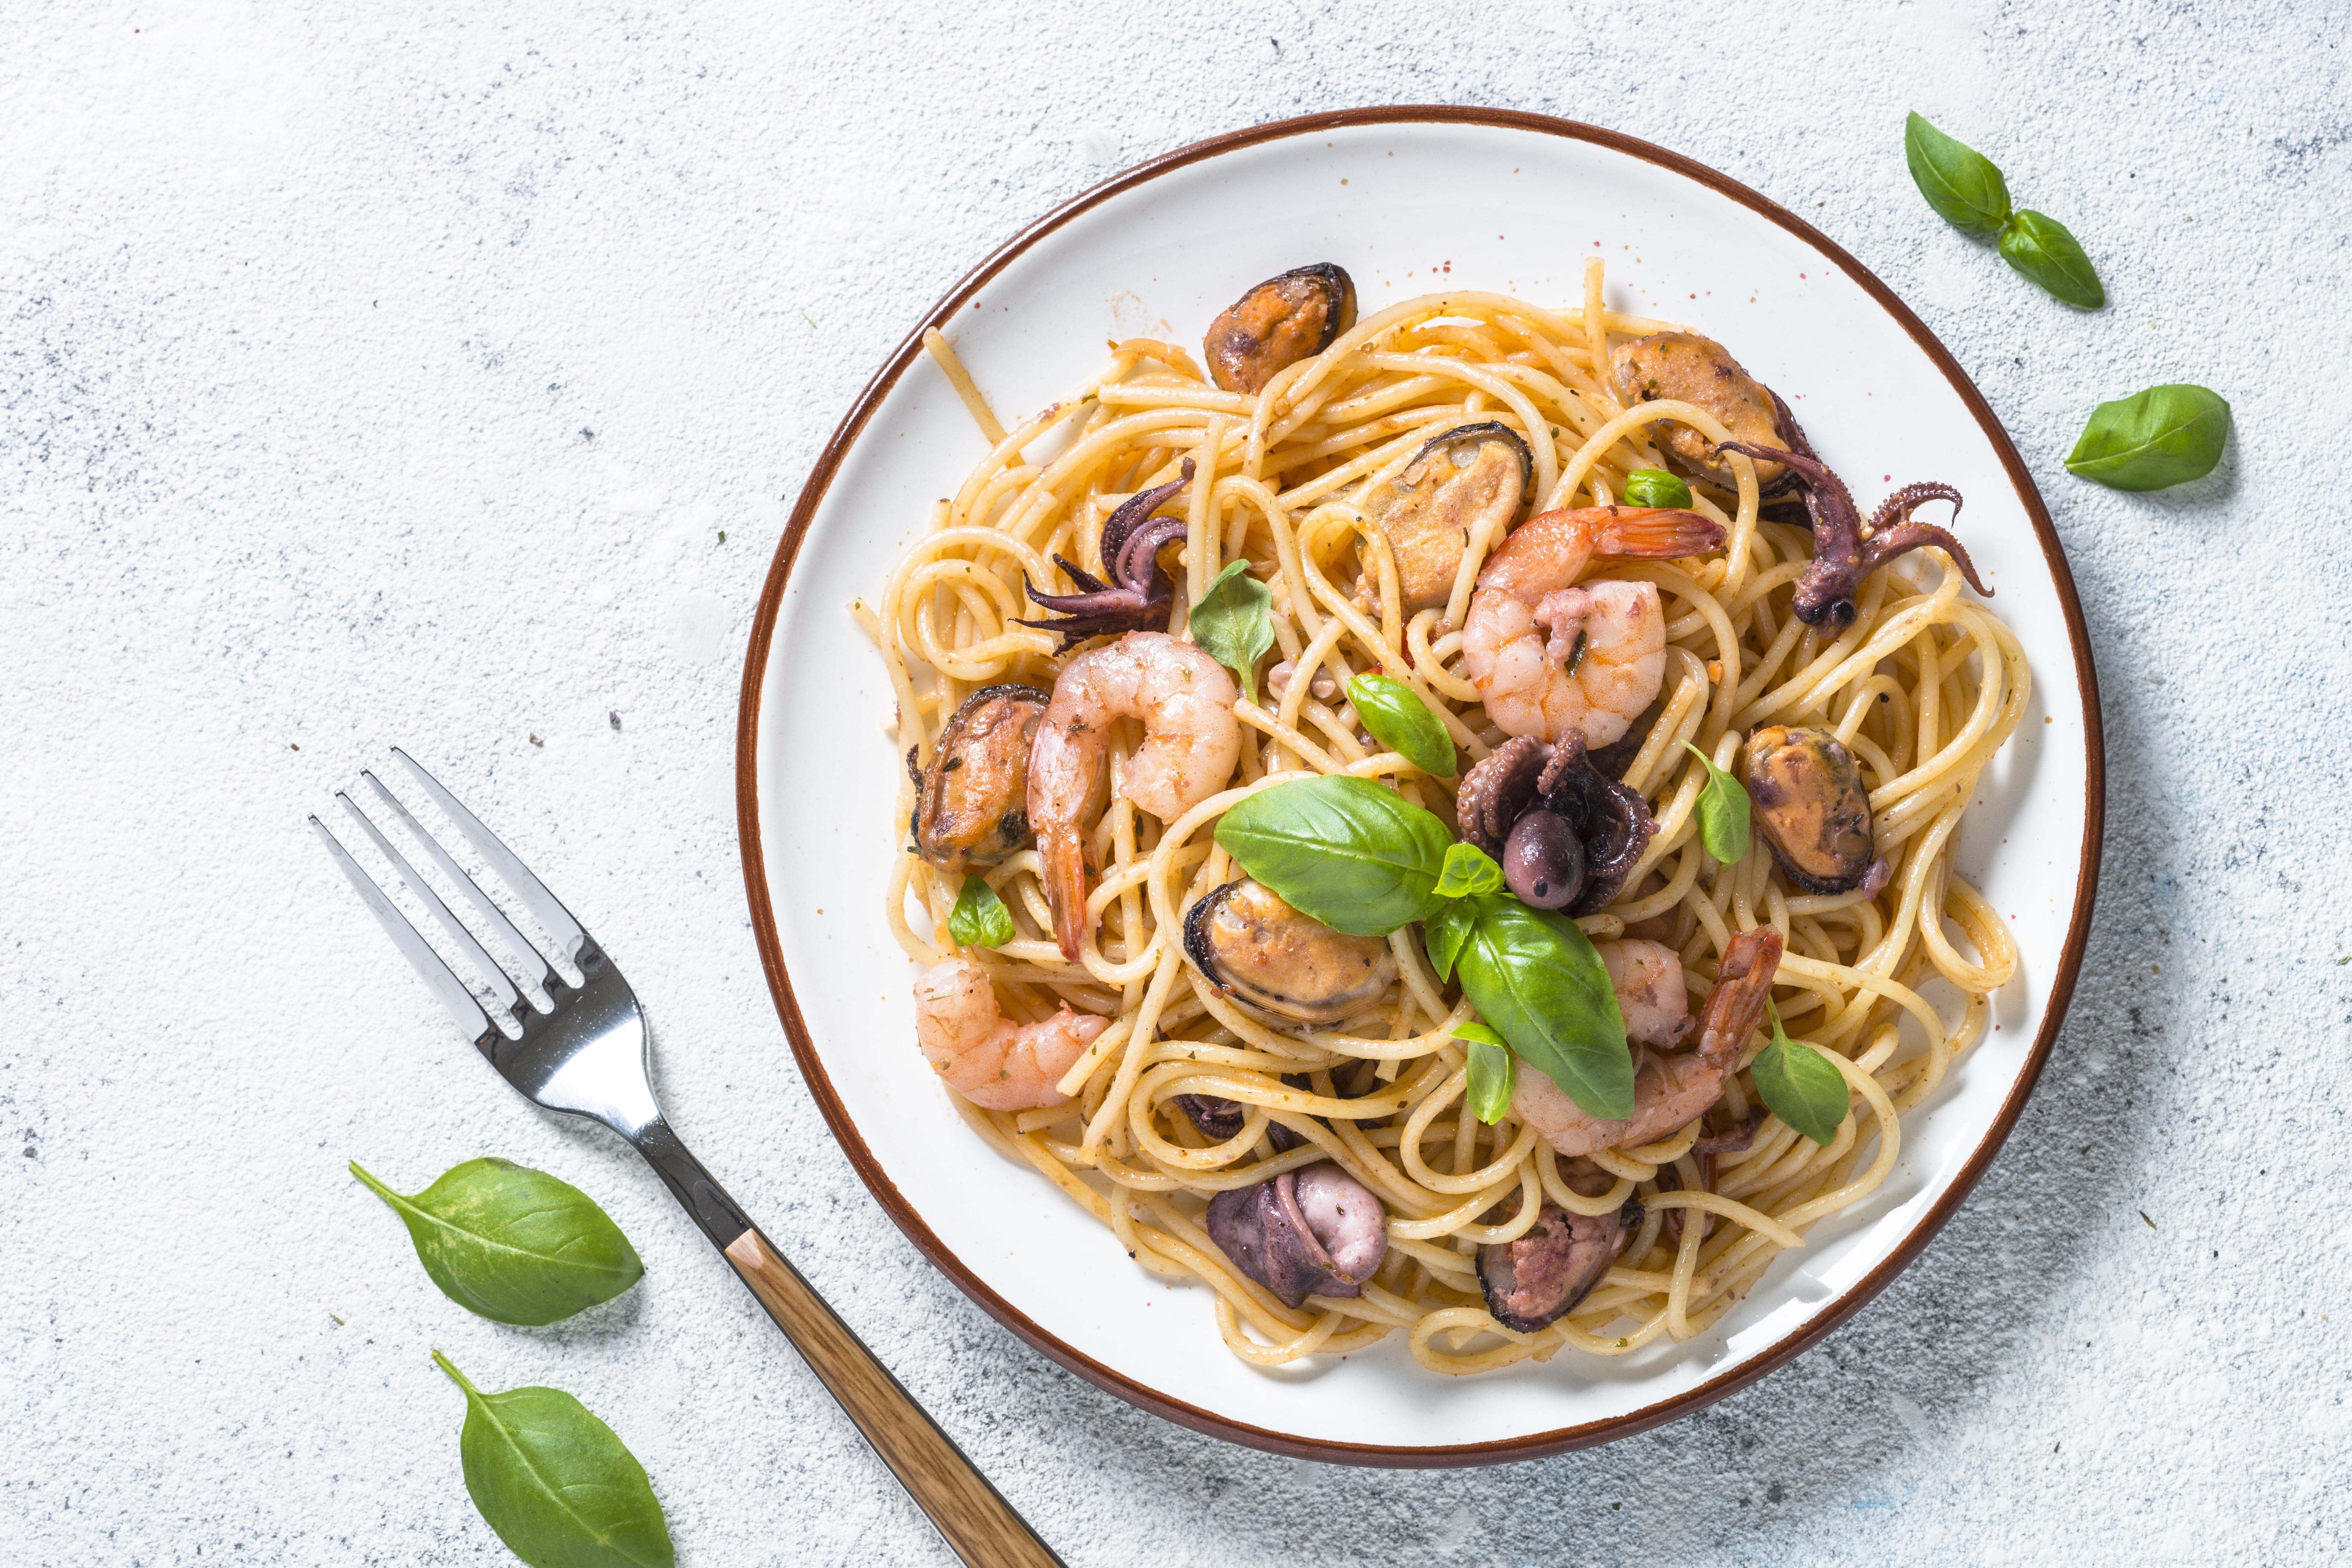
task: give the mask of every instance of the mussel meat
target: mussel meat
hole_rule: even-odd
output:
[[[1829,732],[1811,729],[1770,727],[1752,731],[1746,745],[1743,780],[1755,808],[1755,820],[1773,855],[1792,882],[1810,894],[1835,894],[1861,886],[1873,868],[1874,828],[1868,796],[1853,753]]]
[[[1688,402],[1714,415],[1740,444],[1786,450],[1792,447],[1775,395],[1747,374],[1720,344],[1696,333],[1664,331],[1621,344],[1611,355],[1612,374],[1619,397],[1628,407],[1658,399]],[[1696,477],[1727,489],[1736,487],[1736,478],[1710,442],[1690,426],[1676,423],[1668,427],[1664,447]],[[1758,484],[1768,492],[1785,487],[1790,478],[1783,465],[1759,458],[1755,462]]]
[[[1521,433],[1500,422],[1486,421],[1455,427],[1427,441],[1395,479],[1381,485],[1364,499],[1364,509],[1387,537],[1394,555],[1405,614],[1446,605],[1469,541],[1486,531],[1498,542],[1528,500],[1534,475],[1533,455]],[[1358,595],[1368,602],[1378,588],[1377,575],[1369,571]]]
[[[1282,1019],[1318,1026],[1339,1022],[1376,1003],[1397,975],[1395,956],[1381,939],[1346,935],[1297,911],[1269,889],[1244,877],[1218,888],[1194,904],[1185,918],[1184,951],[1200,972],[1225,995]]]
[[[1336,264],[1321,263],[1293,269],[1255,286],[1212,322],[1203,341],[1204,354],[1213,384],[1226,392],[1255,395],[1282,369],[1321,352],[1356,321],[1356,295],[1351,278]]]
[[[994,867],[1032,844],[1033,837],[1026,812],[1028,764],[1037,727],[1049,700],[1048,693],[1030,686],[1007,684],[983,688],[969,696],[941,734],[929,768],[917,774],[919,790],[909,825],[917,852],[926,862],[950,873],[965,873]]]
[[[1477,1257],[1477,1271],[1489,1310],[1506,1328],[1529,1333],[1552,1324],[1590,1293],[1622,1253],[1644,1217],[1640,1200],[1630,1197],[1620,1208],[1596,1216],[1577,1214],[1547,1201],[1532,1227],[1511,1242],[1481,1246]],[[1580,1160],[1562,1176],[1572,1190],[1588,1196],[1601,1196],[1614,1184],[1609,1173]]]
[[[1204,1219],[1211,1239],[1240,1270],[1296,1310],[1309,1294],[1355,1298],[1382,1263],[1387,1247],[1386,1213],[1377,1197],[1337,1164],[1324,1161],[1251,1186],[1220,1193],[1210,1204]]]

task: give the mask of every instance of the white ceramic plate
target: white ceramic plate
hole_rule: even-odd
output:
[[[1998,1030],[1906,1124],[1901,1162],[1878,1194],[1819,1227],[1707,1335],[1612,1361],[1573,1355],[1463,1380],[1426,1373],[1394,1342],[1351,1357],[1266,1373],[1237,1362],[1221,1345],[1206,1289],[1162,1285],[1125,1258],[1111,1235],[1034,1173],[993,1155],[962,1126],[913,1044],[909,964],[887,934],[880,905],[898,836],[891,811],[899,759],[881,728],[893,702],[884,672],[845,607],[877,592],[891,562],[985,449],[963,407],[909,334],[845,418],[809,481],[776,555],[751,640],[738,740],[740,828],[750,900],[771,985],[807,1080],[861,1176],[917,1245],[999,1321],[1070,1369],[1160,1415],[1253,1446],[1338,1462],[1441,1465],[1514,1459],[1624,1435],[1695,1409],[1788,1360],[1881,1289],[1955,1209],[2021,1111],[2070,994],[2090,914],[2103,803],[2097,704],[2086,636],[2060,548],[2021,462],[1955,362],[1882,284],[1803,222],[1717,174],[1645,143],[1561,121],[1459,109],[1379,109],[1264,126],[1179,152],[1122,175],[1039,222],[979,267],[932,314],[1007,419],[1062,397],[1102,362],[1105,338],[1147,333],[1193,343],[1214,314],[1256,280],[1307,261],[1337,261],[1355,276],[1364,312],[1453,280],[1559,304],[1578,301],[1584,258],[1606,257],[1612,306],[1685,321],[1730,345],[1746,366],[1790,398],[1819,449],[1868,505],[1895,483],[1934,477],[1966,493],[1960,531],[2032,658],[2036,691],[2021,731],[1989,771],[1960,841],[1959,865],[2014,922],[2021,972],[1997,999]]]

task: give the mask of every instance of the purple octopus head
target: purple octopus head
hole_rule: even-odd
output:
[[[1338,1165],[1326,1161],[1248,1187],[1221,1193],[1210,1204],[1205,1222],[1212,1239],[1236,1268],[1293,1308],[1299,1307],[1309,1294],[1354,1298],[1379,1268],[1386,1254],[1386,1213],[1377,1197]]]

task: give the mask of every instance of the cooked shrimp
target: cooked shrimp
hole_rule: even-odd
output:
[[[1055,1017],[1018,1026],[1002,1015],[985,969],[969,960],[956,959],[933,966],[917,976],[914,986],[919,1042],[928,1060],[951,1088],[973,1103],[988,1110],[1020,1110],[1059,1105],[1070,1099],[1055,1087],[1110,1020],[1076,1012],[1066,1004]]]
[[[1597,945],[1625,1024],[1630,1043],[1664,1049],[1678,1045],[1690,1027],[1687,993],[1679,956],[1673,948],[1654,941],[1633,939]]]
[[[1078,962],[1087,928],[1085,824],[1100,811],[1102,760],[1111,725],[1119,718],[1138,718],[1146,729],[1143,742],[1122,772],[1120,789],[1126,798],[1165,821],[1174,819],[1223,785],[1241,755],[1240,727],[1232,711],[1237,692],[1232,677],[1205,650],[1164,633],[1133,632],[1108,645],[1077,655],[1063,668],[1036,735],[1029,768],[1026,813],[1035,836],[1060,952],[1071,962]]]
[[[1507,733],[1558,741],[1575,731],[1594,749],[1619,740],[1660,692],[1665,666],[1663,603],[1653,584],[1606,581],[1578,588],[1576,579],[1592,559],[1683,558],[1719,547],[1724,538],[1721,526],[1693,511],[1607,507],[1544,512],[1511,533],[1483,566],[1463,632],[1464,667],[1493,721]]]
[[[1760,927],[1735,937],[1722,958],[1717,978],[1701,1008],[1695,1049],[1664,1056],[1647,1053],[1635,1079],[1635,1110],[1627,1120],[1605,1121],[1586,1113],[1548,1076],[1521,1063],[1517,1077],[1512,1112],[1562,1156],[1586,1156],[1602,1149],[1633,1146],[1653,1142],[1695,1121],[1717,1100],[1762,1016],[1784,943],[1775,928]]]

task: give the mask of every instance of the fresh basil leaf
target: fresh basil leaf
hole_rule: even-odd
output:
[[[1459,952],[1475,927],[1479,912],[1477,903],[1470,899],[1446,900],[1423,921],[1423,947],[1441,984],[1450,982]]]
[[[1849,1109],[1847,1082],[1841,1070],[1815,1047],[1787,1037],[1775,1008],[1767,1003],[1773,1035],[1771,1042],[1751,1063],[1750,1073],[1764,1104],[1786,1124],[1822,1146],[1832,1142]]]
[[[1906,164],[1924,198],[1948,222],[1968,232],[1990,233],[1999,229],[2011,215],[2011,207],[2005,183],[1998,168],[1986,157],[1940,132],[1914,111],[1906,119],[1905,151]]]
[[[1510,1110],[1515,1086],[1515,1061],[1507,1043],[1489,1027],[1467,1022],[1455,1027],[1454,1037],[1465,1040],[1467,1072],[1466,1101],[1472,1113],[1489,1125],[1498,1122]]]
[[[1685,509],[1693,504],[1693,496],[1688,485],[1680,478],[1664,469],[1642,468],[1628,473],[1624,489],[1624,500],[1627,504],[1640,507]]]
[[[1349,935],[1380,936],[1426,917],[1436,905],[1435,889],[1453,835],[1437,816],[1367,780],[1342,774],[1278,784],[1245,798],[1220,818],[1214,839],[1253,877],[1301,911]]]
[[[1684,744],[1706,768],[1709,781],[1698,796],[1696,808],[1703,847],[1711,858],[1727,866],[1745,860],[1750,847],[1750,799],[1743,785],[1730,771],[1717,767],[1705,752],[1686,740]]]
[[[2085,252],[2068,229],[2055,220],[2028,208],[2014,211],[2000,230],[1999,252],[2012,268],[2063,301],[2086,309],[2099,309],[2106,303],[2104,289]]]
[[[1509,900],[1484,900],[1475,928],[1455,960],[1465,994],[1483,1018],[1505,1037],[1517,1056],[1549,1076],[1588,1114],[1612,1121],[1630,1116],[1634,1107],[1633,1066],[1620,1009],[1604,967],[1592,944],[1570,920]]]
[[[1008,910],[998,894],[981,876],[967,874],[949,920],[949,933],[959,946],[995,949],[1015,939],[1017,931]]]
[[[467,1490],[482,1516],[509,1550],[530,1568],[675,1568],[675,1554],[664,1514],[643,1467],[610,1427],[567,1393],[536,1385],[485,1395],[436,1349],[432,1359],[463,1391],[467,1405],[459,1441]]]
[[[1272,647],[1275,639],[1270,613],[1273,596],[1268,585],[1248,574],[1248,562],[1237,560],[1227,564],[1189,612],[1188,623],[1195,642],[1236,675],[1249,701],[1255,702],[1255,662]]]
[[[480,1316],[511,1325],[536,1326],[553,1322],[623,1293],[643,1276],[643,1263],[621,1230],[587,1194],[551,1175],[498,1158],[481,1158],[453,1166],[420,1194],[404,1197],[353,1162],[349,1170],[398,1213],[428,1275],[446,1296]]]
[[[1447,847],[1435,892],[1439,897],[1459,899],[1476,894],[1502,892],[1506,879],[1499,865],[1476,846],[1459,841]]]
[[[1347,690],[1365,728],[1383,745],[1401,754],[1419,769],[1436,777],[1454,777],[1458,766],[1454,745],[1439,720],[1412,689],[1388,677],[1367,673],[1351,678]]]
[[[2097,405],[2065,465],[2071,472],[2115,489],[2131,491],[2159,489],[2204,477],[2216,466],[2224,449],[2232,420],[2230,404],[2210,390],[2189,383],[2152,386],[2130,397]]]

